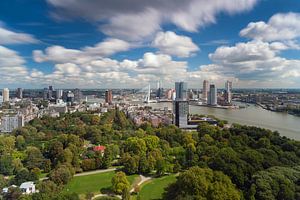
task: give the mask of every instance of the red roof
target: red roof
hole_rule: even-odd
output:
[[[104,146],[99,145],[97,146],[96,146],[92,149],[95,151],[103,151],[107,148]]]

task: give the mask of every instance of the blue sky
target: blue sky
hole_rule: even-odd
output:
[[[151,1],[141,0],[70,0],[66,1],[56,0],[2,0],[0,4],[0,77],[0,87],[8,87],[41,88],[47,85],[51,84],[58,88],[78,87],[83,88],[106,88],[141,87],[150,83],[154,86],[158,80],[162,81],[165,87],[172,87],[175,81],[187,81],[190,87],[201,87],[202,81],[206,79],[222,88],[226,80],[232,80],[235,87],[261,87],[300,88],[300,56],[299,52],[300,22],[300,0],[217,0],[213,1],[197,0],[167,0],[163,1],[155,0]]]

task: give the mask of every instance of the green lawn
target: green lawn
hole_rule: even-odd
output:
[[[176,180],[176,176],[174,175],[168,175],[170,176],[165,176],[160,178],[156,178],[150,181],[144,185],[142,187],[139,195],[141,200],[154,200],[161,199],[165,188],[171,183],[175,182]]]
[[[85,194],[89,192],[98,193],[100,193],[100,189],[102,189],[107,188],[111,186],[111,180],[115,173],[113,170],[112,172],[110,172],[95,174],[85,176],[81,176],[75,177],[68,183],[64,189],[67,192],[75,192],[78,194]],[[130,175],[132,176],[127,176],[128,179],[131,184],[133,183],[135,178],[139,176],[137,175]]]

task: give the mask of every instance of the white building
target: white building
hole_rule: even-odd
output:
[[[20,190],[21,190],[23,194],[31,194],[36,192],[36,190],[34,182],[32,182],[28,181],[30,182],[25,182],[20,185]]]
[[[1,116],[0,132],[9,133],[13,131],[14,129],[19,128],[24,126],[24,116],[22,115],[17,114],[15,115],[6,115],[2,117]]]
[[[2,92],[3,100],[3,102],[9,102],[9,89],[8,88],[4,88]]]

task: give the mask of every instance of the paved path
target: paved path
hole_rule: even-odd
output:
[[[80,176],[84,176],[89,175],[103,173],[113,171],[114,171],[118,168],[110,168],[108,169],[103,169],[91,171],[79,173],[75,174],[74,177]],[[49,177],[44,177],[42,178],[38,179],[41,181],[49,179]]]
[[[145,182],[152,179],[151,177],[146,177],[142,175],[140,175],[140,180],[130,191],[130,193],[134,192],[134,190],[135,186],[139,186],[143,184]]]
[[[113,197],[111,196],[112,195],[102,194],[99,194],[95,195],[93,198],[92,196],[92,200],[98,198],[99,197]],[[119,195],[117,195],[113,196],[114,197],[116,197],[120,199],[121,199],[123,198]]]
[[[113,171],[114,171],[118,168],[110,168],[108,169],[103,169],[91,171],[79,173],[74,175],[74,177],[79,176],[83,176],[95,174],[108,172]]]

